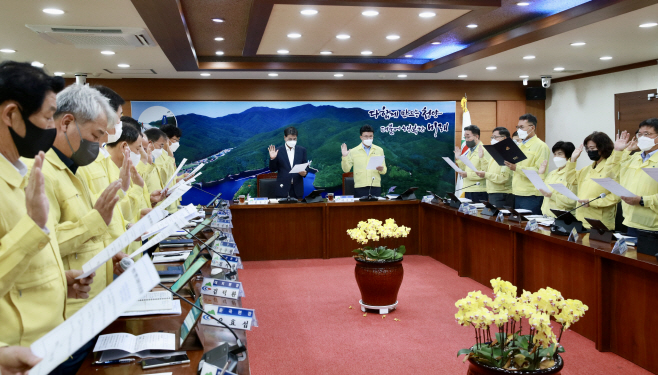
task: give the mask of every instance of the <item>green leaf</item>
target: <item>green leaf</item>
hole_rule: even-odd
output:
[[[403,255],[404,255],[406,251],[406,247],[403,245],[402,245],[398,248],[397,252],[398,254]]]
[[[519,347],[525,349],[526,351],[530,348],[528,348],[529,336],[527,335],[523,335],[525,336],[521,336],[516,342],[517,342]]]
[[[457,356],[458,358],[461,355],[470,353],[471,351],[471,349],[469,348],[465,348],[467,349],[462,349],[458,351]]]
[[[353,253],[362,254],[363,254],[363,251],[360,249],[356,249],[352,251]]]
[[[559,352],[557,353],[564,353],[565,351],[564,347],[563,346],[559,346],[557,351]]]
[[[374,249],[370,246],[364,246],[364,250],[372,250]]]

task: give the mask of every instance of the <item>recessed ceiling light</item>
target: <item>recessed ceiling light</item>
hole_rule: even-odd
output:
[[[378,15],[379,13],[378,11],[370,10],[366,11],[364,11],[363,10],[362,15],[369,17],[373,17]]]
[[[108,55],[114,55],[115,53],[114,51],[106,50],[102,51],[101,50],[101,54]]]
[[[478,25],[476,24],[470,24],[466,26],[468,27],[466,28],[470,28],[473,29],[478,27]]]
[[[468,76],[464,74],[460,75],[458,75],[458,78],[467,78]]]
[[[53,74],[56,76],[62,76],[66,73],[62,72],[54,72]]]
[[[527,55],[529,56],[524,56],[523,59],[528,60],[534,59],[537,58],[533,55]]]
[[[527,75],[522,75],[518,77],[524,79],[529,78],[529,76]]]
[[[205,77],[210,76],[210,73],[200,73],[200,75]]]
[[[12,49],[0,49],[0,52],[5,53],[15,53],[16,51]]]
[[[555,66],[554,71],[562,71],[566,69],[563,67],[556,67]]]
[[[222,37],[217,37],[213,39],[216,41],[222,41],[226,40]]]
[[[584,42],[575,42],[570,44],[572,46],[582,46],[587,44]]]
[[[216,23],[223,23],[224,21],[224,19],[220,18],[212,18],[212,21]]]
[[[30,64],[35,67],[42,68],[45,64],[42,63],[38,61],[35,61]]]
[[[399,78],[405,78],[408,76],[405,74],[400,74],[396,76]]]
[[[320,54],[323,55],[330,55],[333,53],[330,51],[321,51]]]
[[[485,68],[488,70],[495,70],[498,68],[495,66],[489,66]]]
[[[276,77],[279,75],[276,73],[269,73],[268,76],[272,77]]]
[[[439,45],[442,43],[440,42],[436,41],[438,42],[431,42],[432,45]]]
[[[411,58],[414,56],[412,55],[408,54],[410,55],[406,55],[403,57],[407,58]]]
[[[658,26],[658,23],[652,22],[648,23],[646,23],[639,25],[639,27],[644,28],[648,28]]]
[[[362,51],[361,54],[364,55],[371,55],[372,53],[372,51],[364,50],[366,51]]]
[[[400,36],[398,35],[390,35],[386,36],[386,39],[391,40],[395,40],[400,39]]]
[[[517,5],[520,6],[527,6],[531,4],[528,2],[518,2]]]
[[[600,60],[610,60],[613,58],[610,56],[604,56],[600,57]]]
[[[302,35],[298,33],[291,33],[286,36],[289,38],[300,38]]]
[[[215,54],[218,55],[224,55],[224,52],[222,51],[216,51]]]
[[[432,12],[421,12],[419,15],[419,17],[426,18],[430,18],[436,16],[436,13]]]
[[[338,74],[334,74],[334,77],[343,77],[344,75],[340,73],[336,73]]]
[[[342,40],[349,39],[350,37],[350,35],[344,34],[339,34],[335,37]]]
[[[313,9],[306,9],[299,12],[302,13],[300,14],[309,16],[310,15],[314,15],[318,13],[318,11]]]
[[[121,68],[128,68],[131,66],[128,64],[123,63],[121,64],[116,65]]]
[[[64,11],[59,9],[53,8],[46,8],[42,10],[44,11],[42,12],[53,15],[60,15],[65,13]]]
[[[289,52],[288,50],[280,49],[282,50],[277,50],[277,53],[280,54],[288,54]]]

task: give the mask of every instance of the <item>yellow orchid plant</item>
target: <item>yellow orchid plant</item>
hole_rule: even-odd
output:
[[[533,293],[524,290],[520,297],[517,297],[517,287],[499,278],[490,281],[494,291],[493,299],[479,291],[469,292],[467,297],[459,300],[455,304],[459,311],[455,315],[457,323],[463,326],[471,326],[475,329],[476,345],[459,351],[458,356],[466,354],[464,361],[469,358],[490,366],[511,370],[531,371],[553,367],[558,352],[565,352],[560,343],[562,333],[581,318],[589,308],[578,300],[564,299],[559,291],[548,287]],[[527,318],[530,328],[529,335],[522,335],[522,320]],[[559,336],[555,335],[552,328],[552,319],[560,324]],[[491,328],[498,328],[498,332],[491,336]]]
[[[371,241],[377,241],[384,238],[394,238],[407,237],[411,229],[404,226],[398,226],[393,218],[389,218],[384,222],[374,219],[359,222],[356,228],[346,230],[349,236],[360,244],[364,245]],[[357,254],[355,257],[367,260],[400,260],[406,251],[405,245],[392,250],[382,246],[374,248],[365,245],[363,248],[352,251]]]

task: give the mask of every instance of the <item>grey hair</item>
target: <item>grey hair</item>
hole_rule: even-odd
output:
[[[55,115],[57,117],[64,113],[68,113],[73,115],[80,126],[84,126],[87,122],[94,121],[104,112],[107,119],[107,129],[113,129],[117,121],[117,115],[110,105],[108,98],[103,95],[97,90],[88,85],[72,84],[57,94],[57,109]]]

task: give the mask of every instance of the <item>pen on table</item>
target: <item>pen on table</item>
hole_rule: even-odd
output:
[[[181,256],[185,254],[180,253],[173,253],[171,254],[165,254],[161,256],[164,257],[168,257]]]
[[[224,375],[229,364],[229,363],[228,359],[222,370],[220,374],[218,375]]]
[[[105,365],[118,364],[122,364],[131,363],[135,361],[136,360],[131,358],[129,359],[123,359],[107,361],[101,362],[103,361],[96,361],[91,364],[95,365]]]

